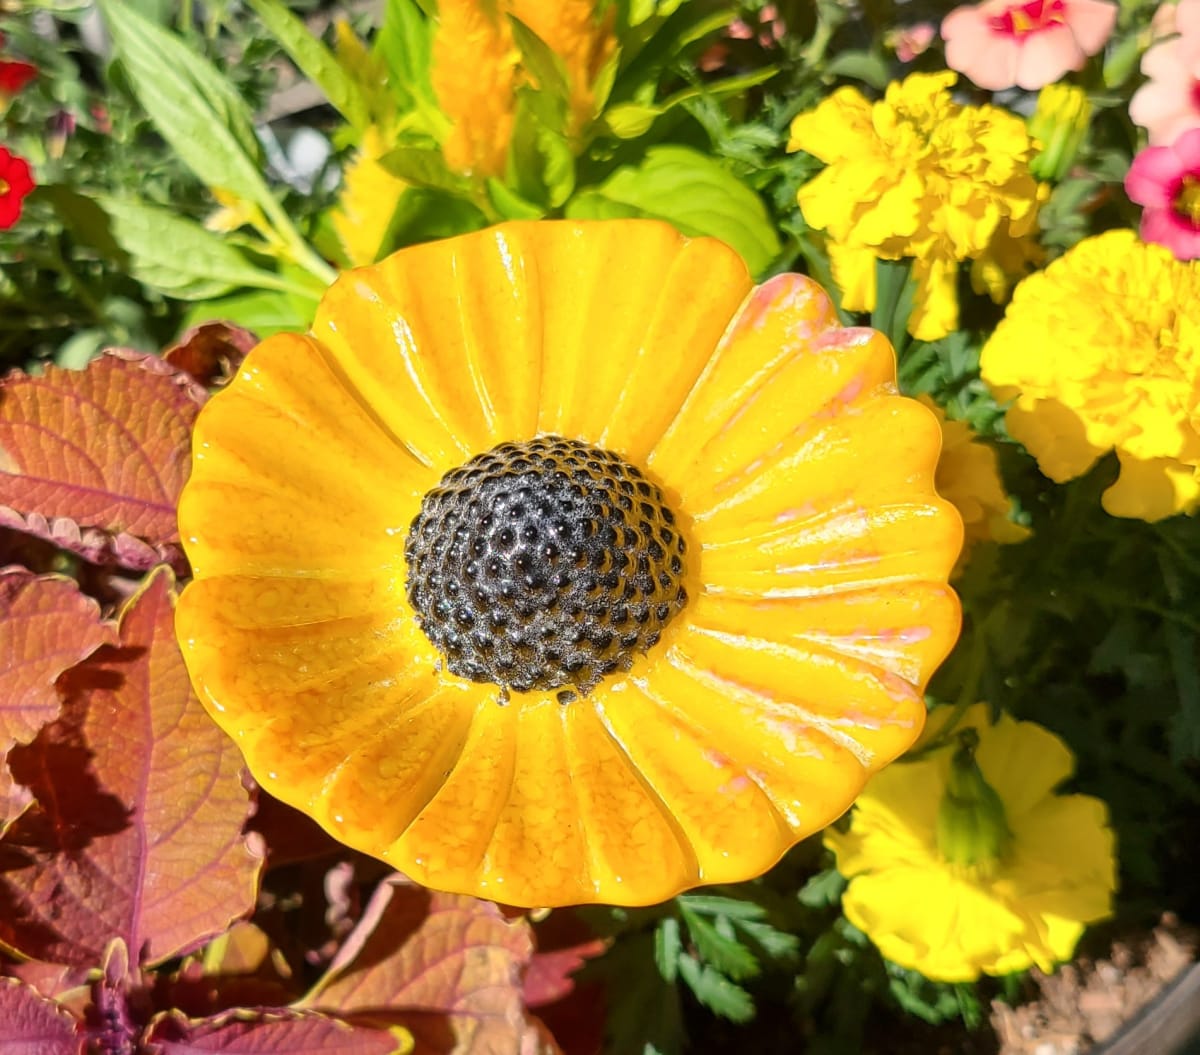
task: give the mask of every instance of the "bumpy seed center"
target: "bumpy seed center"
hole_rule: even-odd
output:
[[[669,620],[684,606],[685,542],[659,488],[614,453],[558,436],[543,436],[528,441],[500,445],[448,473],[426,496],[406,538],[407,596],[423,632],[440,651],[450,672],[470,680],[498,684],[505,699],[509,691],[557,690],[562,703],[589,692],[609,673],[629,669],[635,656],[655,646]]]

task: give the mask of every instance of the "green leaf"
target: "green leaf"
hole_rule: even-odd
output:
[[[378,161],[390,174],[417,186],[464,194],[468,192],[470,186],[467,181],[449,169],[439,149],[402,146],[395,149],[382,156]]]
[[[704,918],[681,905],[681,912],[693,944],[702,959],[722,974],[735,981],[752,978],[760,973],[760,966],[753,953],[732,936],[722,933]]]
[[[546,122],[549,128],[560,133],[564,131],[570,93],[566,71],[562,61],[535,32],[513,15],[508,15],[514,40],[521,53],[523,66],[536,80],[538,94],[548,97],[552,104],[548,109],[558,120]]]
[[[685,894],[677,898],[682,910],[716,916],[724,916],[734,919],[762,919],[766,914],[766,908],[752,901],[713,895]]]
[[[486,188],[489,200],[497,213],[503,219],[539,219],[546,215],[546,209],[530,202],[520,196],[498,180],[490,177],[486,182]]]
[[[243,286],[283,290],[294,288],[294,284],[273,273],[258,269],[240,252],[217,235],[167,209],[130,199],[96,196],[95,201],[109,217],[111,238],[128,256],[128,270],[135,279],[170,296],[186,300],[207,299]]]
[[[522,198],[547,209],[560,207],[573,192],[575,181],[575,158],[564,136],[547,126],[538,111],[537,93],[526,89],[521,91],[509,151],[505,183]]]
[[[436,104],[430,77],[432,33],[432,24],[415,0],[387,0],[383,21],[374,43],[376,53],[382,55],[389,71],[389,86],[401,107],[407,109],[423,106],[433,108]]]
[[[665,111],[659,105],[647,105],[631,102],[614,106],[603,113],[603,122],[609,132],[618,138],[627,139],[637,138],[647,132],[656,119]]]
[[[298,18],[279,0],[246,0],[304,75],[318,86],[330,103],[354,129],[361,132],[370,123],[369,110],[365,99],[353,77],[342,68],[333,54],[322,41],[313,35],[302,20]]]
[[[879,90],[883,90],[891,78],[887,62],[880,54],[870,51],[843,51],[832,58],[825,66],[824,75],[845,77],[858,80]]]
[[[99,0],[99,5],[134,94],[164,139],[207,186],[226,190],[269,209],[274,204],[262,173],[262,155],[248,108],[231,84],[206,60],[192,52],[179,38],[131,9],[123,0]]]
[[[487,225],[488,219],[477,206],[463,198],[443,191],[414,187],[402,195],[382,242],[385,252],[405,246],[479,230]]]
[[[566,216],[580,219],[624,217],[642,215],[665,220],[687,235],[708,235],[721,239],[741,254],[753,274],[763,273],[780,252],[781,243],[761,199],[720,164],[689,147],[659,146],[651,148],[640,166],[619,168],[602,185],[579,193],[567,203]]]
[[[675,917],[666,917],[661,920],[655,931],[655,939],[654,958],[660,974],[664,981],[672,984],[677,977],[679,957],[682,951],[682,943],[679,922]]]
[[[699,1002],[716,1014],[735,1023],[745,1023],[751,1021],[756,1014],[753,1000],[748,992],[719,973],[710,966],[702,965],[692,956],[685,954],[678,959],[679,973]]]
[[[317,303],[315,299],[309,302],[288,293],[254,290],[234,294],[217,299],[194,303],[185,315],[181,329],[186,329],[199,324],[216,320],[227,321],[251,330],[261,339],[280,331],[303,331],[311,322]]]

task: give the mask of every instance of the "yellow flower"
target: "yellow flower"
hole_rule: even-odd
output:
[[[453,125],[442,149],[451,169],[481,177],[503,176],[515,118],[517,89],[524,75],[508,18],[511,14],[527,25],[562,60],[567,77],[570,112],[568,133],[576,137],[595,114],[593,86],[602,66],[615,52],[616,42],[611,29],[613,8],[606,16],[598,16],[596,2],[584,0],[440,0],[438,28],[433,41],[432,82],[440,106]]]
[[[983,261],[990,267],[972,273],[975,289],[997,295],[997,275],[1006,284],[1023,272],[1028,253],[1008,244],[1031,241],[1036,229],[1037,210],[1046,193],[1028,170],[1036,148],[1020,118],[992,106],[963,106],[953,101],[949,89],[956,79],[955,73],[914,74],[888,86],[884,100],[871,104],[856,88],[844,87],[792,122],[788,150],[805,150],[828,164],[826,169],[797,192],[806,222],[828,234],[835,278],[844,293],[843,305],[851,310],[870,311],[875,305],[874,260],[912,258],[917,287],[916,305],[908,329],[924,341],[943,337],[958,326],[957,284],[959,262]]]
[[[919,400],[933,411],[941,426],[943,442],[935,477],[937,493],[953,503],[962,517],[964,525],[964,559],[971,546],[977,541],[1018,542],[1028,537],[1029,530],[1011,520],[1011,500],[1004,490],[995,449],[977,437],[966,423],[948,419],[942,409],[927,395],[920,395]]]
[[[391,174],[378,160],[391,148],[376,126],[366,129],[357,154],[345,170],[342,190],[332,216],[332,224],[351,265],[369,264],[377,261],[386,234],[400,199],[407,188],[406,182]]]
[[[1053,790],[1071,775],[1074,761],[1065,743],[1041,726],[1002,715],[995,725],[989,724],[986,704],[972,706],[955,726],[952,741],[911,762],[902,762],[873,777],[856,804],[848,831],[827,830],[824,840],[836,855],[838,870],[850,881],[842,900],[846,917],[875,943],[885,958],[937,981],[970,981],[981,974],[1002,975],[1036,966],[1047,971],[1071,956],[1086,924],[1108,917],[1116,884],[1114,841],[1103,802],[1087,795],[1057,795]],[[931,717],[931,726],[945,726],[955,709]]]
[[[1200,380],[1200,318],[1188,307],[1200,302],[1200,262],[1182,263],[1163,247],[1143,244],[1132,231],[1118,230],[1086,239],[1044,270],[1020,282],[1005,317],[981,352],[981,372],[1000,400],[1015,400],[1007,415],[1008,431],[1036,457],[1041,471],[1058,483],[1083,474],[1103,453],[1115,448],[1121,465],[1120,477],[1102,498],[1105,509],[1113,515],[1153,520],[1195,509],[1200,501],[1200,410],[1196,399]]]
[[[451,122],[451,130],[442,148],[445,159],[451,169],[481,177],[503,176],[515,115],[515,78],[520,55],[514,43],[510,26],[497,0],[439,0],[438,27],[433,39],[431,80],[440,107]]]
[[[755,289],[738,254],[713,239],[687,239],[658,221],[514,223],[401,251],[374,266],[346,273],[326,292],[310,334],[272,336],[251,353],[238,377],[203,409],[195,431],[193,472],[180,504],[181,532],[195,576],[178,605],[178,631],[193,680],[216,721],[238,740],[256,780],[350,845],[383,858],[424,885],[525,905],[658,902],[695,883],[739,881],[768,869],[791,844],[839,816],[872,773],[910,746],[923,724],[922,687],[958,634],[958,602],[945,582],[962,540],[959,515],[932,491],[940,432],[929,411],[896,393],[894,353],[878,332],[840,328],[830,300],[806,277],[783,274]]]

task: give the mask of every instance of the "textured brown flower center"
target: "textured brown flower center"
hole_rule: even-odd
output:
[[[591,691],[607,674],[629,669],[635,656],[655,646],[668,622],[684,606],[685,542],[659,488],[615,453],[557,436],[541,436],[525,442],[501,444],[448,473],[424,498],[406,539],[407,595],[421,629],[445,658],[447,669],[462,678],[499,685],[503,692],[557,690],[562,703]]]

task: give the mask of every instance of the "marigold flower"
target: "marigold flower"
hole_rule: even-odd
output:
[[[1114,230],[1082,241],[1044,270],[1028,277],[1017,288],[1005,317],[981,352],[981,373],[1001,401],[1014,400],[1007,414],[1008,431],[1034,455],[1043,473],[1059,483],[1082,474],[1104,453],[1115,448],[1121,465],[1120,479],[1104,494],[1103,506],[1112,515],[1154,520],[1195,508],[1200,498],[1200,416],[1194,396],[1200,377],[1200,321],[1182,306],[1200,303],[1200,263],[1181,264],[1163,247],[1143,243],[1129,230]]]
[[[180,530],[195,576],[178,605],[178,632],[195,686],[217,722],[238,740],[256,780],[350,845],[383,858],[423,884],[522,905],[657,902],[695,883],[738,881],[766,870],[794,842],[839,816],[872,773],[912,744],[924,719],[921,688],[958,633],[958,603],[945,581],[962,541],[958,513],[932,491],[940,433],[931,413],[896,393],[894,353],[878,332],[841,328],[829,298],[805,276],[781,275],[755,289],[738,254],[713,239],[687,239],[656,221],[516,223],[404,250],[371,267],[345,273],[326,293],[310,334],[272,336],[250,353],[239,376],[203,409],[195,431],[193,472],[180,503]]]
[[[1124,182],[1130,199],[1144,207],[1140,228],[1141,237],[1146,241],[1166,246],[1178,260],[1200,259],[1200,126],[1183,134],[1171,147],[1147,147],[1135,157]]]
[[[452,169],[482,177],[503,175],[515,118],[517,89],[521,78],[520,53],[514,42],[508,16],[513,15],[532,29],[562,61],[567,74],[571,112],[570,133],[577,134],[594,115],[594,81],[617,46],[611,28],[612,17],[597,17],[597,5],[591,0],[442,0],[433,47],[432,82],[440,107],[453,124],[442,150]]]
[[[1011,520],[1012,504],[1002,484],[996,451],[977,436],[965,422],[948,419],[941,407],[927,395],[921,395],[919,400],[932,410],[941,425],[943,442],[935,477],[937,493],[953,503],[962,517],[964,525],[963,561],[976,541],[1011,543],[1022,541],[1029,536],[1029,530]]]
[[[28,163],[22,158],[12,154],[5,147],[0,147],[0,230],[11,228],[19,220],[22,210],[24,198],[34,189],[35,185]]]
[[[1059,80],[1065,73],[1081,69],[1089,56],[1099,53],[1115,28],[1118,6],[1106,0],[983,0],[985,2],[957,7],[944,18],[941,27],[947,66],[964,74],[982,89],[999,90],[1016,86],[1030,91]]]
[[[872,104],[854,88],[844,87],[793,121],[788,150],[806,150],[828,164],[826,169],[798,191],[798,200],[808,224],[829,234],[833,272],[848,310],[871,311],[875,302],[875,260],[911,258],[917,283],[916,304],[908,330],[919,339],[934,340],[956,329],[958,322],[957,282],[959,261],[973,260],[972,284],[999,299],[1012,279],[1023,273],[1036,227],[1038,205],[1046,194],[1028,169],[1036,148],[1021,119],[993,106],[961,106],[950,97],[955,73],[912,74],[902,82],[889,84],[883,101]]]
[[[874,776],[856,803],[847,832],[827,830],[824,842],[836,854],[838,870],[850,881],[842,899],[845,916],[874,942],[885,958],[940,982],[971,981],[981,974],[1004,975],[1036,966],[1046,971],[1070,957],[1087,924],[1109,917],[1116,883],[1114,843],[1103,801],[1086,795],[1057,795],[1054,790],[1073,773],[1073,757],[1063,741],[1040,726],[1004,715],[990,725],[985,704],[971,707],[955,726],[956,734],[948,744]],[[934,713],[929,726],[944,726],[947,720]]]
[[[1200,0],[1181,0],[1174,8],[1174,29],[1179,35],[1156,44],[1147,50],[1141,61],[1141,71],[1149,80],[1133,94],[1129,108],[1131,120],[1148,131],[1150,145],[1165,145],[1171,143],[1187,130],[1200,126]]]

